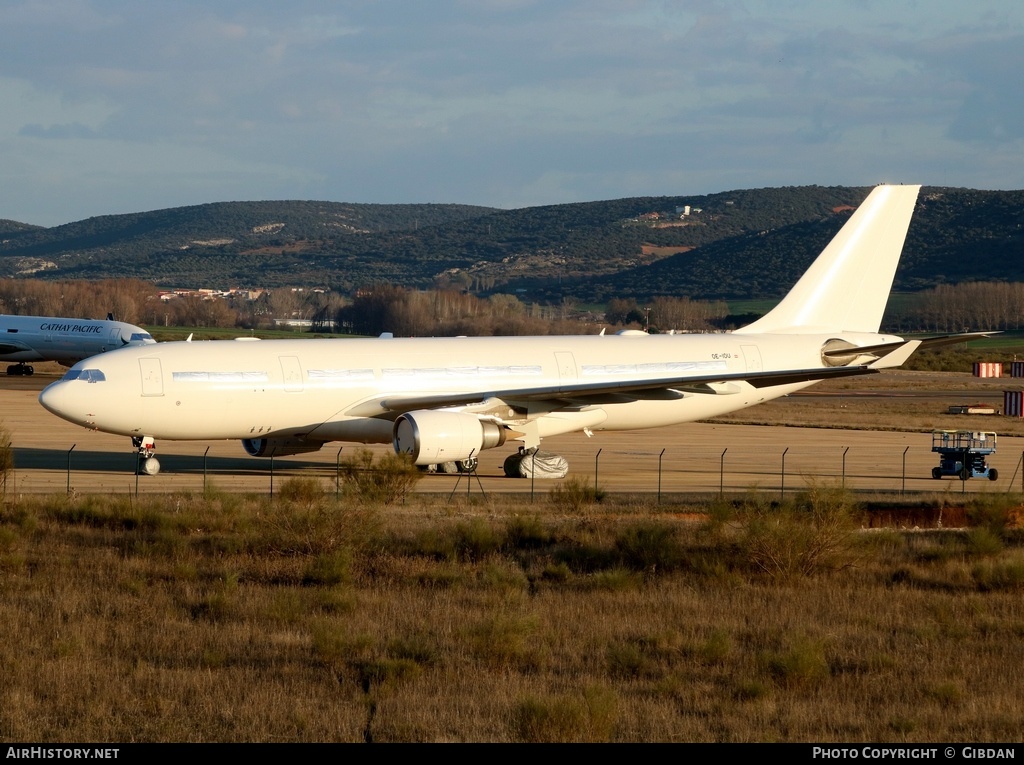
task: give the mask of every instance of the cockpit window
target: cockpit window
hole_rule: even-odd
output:
[[[148,333],[143,333],[135,332],[131,334],[129,342],[142,342],[146,343],[151,342],[155,342],[152,336]]]
[[[63,376],[62,381],[81,380],[91,383],[101,382],[105,381],[105,375],[98,369],[71,369]]]

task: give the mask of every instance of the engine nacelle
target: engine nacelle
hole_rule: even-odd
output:
[[[415,465],[427,465],[464,460],[479,454],[480,451],[502,445],[506,439],[506,430],[497,423],[487,420],[482,420],[471,414],[446,411],[420,410],[403,414],[396,419],[393,431],[393,445],[396,453],[410,453]]]
[[[264,439],[243,439],[241,443],[248,454],[255,457],[276,457],[294,455],[319,451],[323,445],[323,442],[306,440],[297,438],[276,438]]]

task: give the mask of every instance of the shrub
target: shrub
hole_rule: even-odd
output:
[[[974,566],[971,571],[971,576],[980,591],[994,591],[1019,590],[1024,589],[1024,560],[1016,558],[1010,560],[981,563]]]
[[[512,731],[516,740],[529,743],[588,742],[608,742],[613,734],[617,706],[614,692],[607,689],[591,687],[584,690],[583,698],[569,696],[529,697],[517,703],[512,715]]]
[[[995,535],[1002,536],[1008,527],[1012,509],[1019,504],[1019,496],[1000,494],[1001,495],[984,494],[972,499],[967,508],[967,522],[969,526],[986,529]]]
[[[457,524],[454,530],[454,543],[459,557],[470,562],[478,562],[499,550],[504,541],[501,533],[494,529],[490,523],[480,518],[475,518],[467,522]]]
[[[813,486],[798,496],[794,502],[774,508],[758,502],[749,512],[740,546],[755,569],[776,577],[810,576],[824,571],[837,569],[847,564],[853,547],[854,505],[848,491]]]
[[[322,506],[326,498],[324,487],[320,479],[313,477],[293,477],[287,479],[282,483],[278,493],[278,498],[285,502],[308,508],[316,508]]]
[[[659,571],[666,572],[678,568],[683,558],[683,549],[678,539],[675,527],[662,523],[647,522],[628,526],[618,536],[614,545],[622,558],[624,565],[635,570],[647,571],[653,573]]]
[[[472,653],[494,667],[515,668],[528,671],[542,664],[544,660],[543,647],[538,641],[539,623],[534,616],[521,616],[500,612],[491,615],[467,629],[467,635]]]
[[[763,660],[767,670],[775,682],[786,687],[792,687],[812,685],[825,678],[829,672],[823,644],[819,641],[805,639],[798,640],[788,649],[764,656]]]
[[[506,542],[509,548],[516,550],[534,549],[543,547],[551,542],[553,535],[543,524],[538,516],[517,516],[510,519],[505,526]]]
[[[366,449],[361,449],[350,459],[341,463],[340,467],[344,482],[343,490],[346,495],[364,502],[387,505],[402,501],[415,486],[422,475],[407,455],[390,453],[381,456],[375,460],[372,452]]]
[[[351,565],[351,553],[346,547],[335,551],[322,553],[316,556],[308,566],[303,576],[303,584],[330,586],[352,582]]]
[[[559,509],[567,512],[578,513],[603,500],[605,492],[598,488],[590,486],[588,479],[575,476],[571,476],[553,487],[549,495],[551,502]]]
[[[1003,542],[999,536],[987,527],[983,527],[971,528],[967,533],[965,542],[971,554],[978,557],[991,557],[999,554],[1003,549]]]

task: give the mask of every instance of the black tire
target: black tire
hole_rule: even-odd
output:
[[[932,479],[941,479],[942,475],[942,471],[940,467],[934,467],[932,470]]]
[[[967,481],[971,476],[971,472],[969,468],[965,467],[960,471],[960,477],[962,481]]]
[[[998,477],[998,471],[994,467],[989,469],[988,477],[990,481],[996,481]]]

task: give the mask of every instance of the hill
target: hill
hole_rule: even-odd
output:
[[[646,298],[662,294],[709,298],[761,298],[782,295],[868,193],[866,188],[812,186],[732,191],[703,196],[645,197],[508,210],[460,205],[362,205],[319,202],[230,202],[95,218],[46,229],[5,222],[0,250],[0,276],[30,275],[50,279],[134,277],[169,286],[193,287],[325,285],[345,292],[381,280],[409,287],[450,286],[478,291],[522,291],[537,299],[603,300],[612,297]],[[1017,256],[1023,243],[1024,191],[1003,192],[927,187],[922,191],[895,286],[910,291],[967,280],[1024,281],[1024,267]]]

